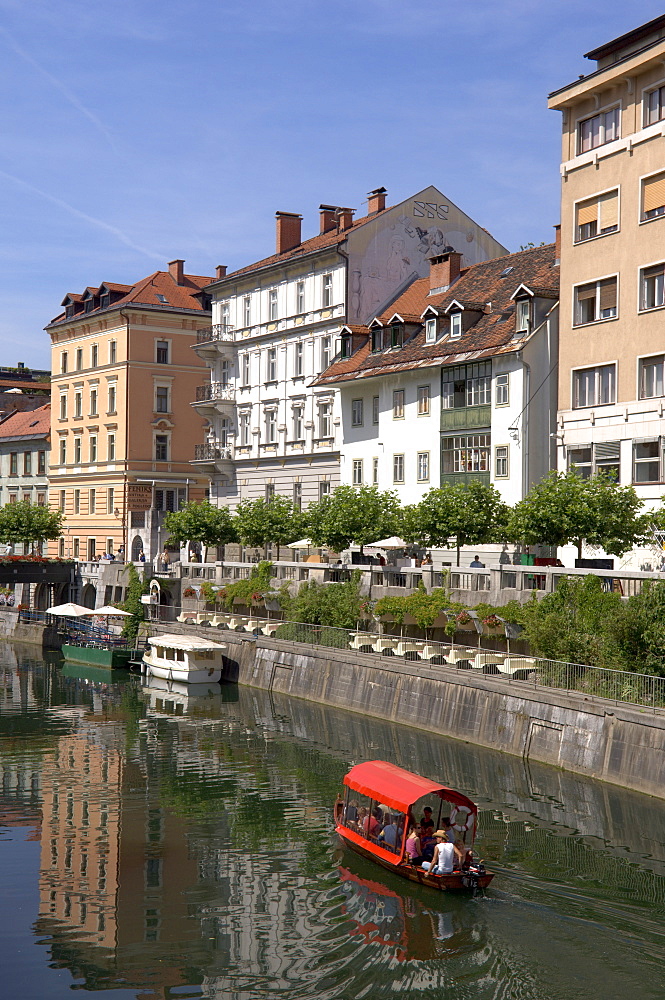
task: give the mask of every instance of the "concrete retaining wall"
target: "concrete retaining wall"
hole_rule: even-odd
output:
[[[402,661],[264,638],[252,639],[235,632],[215,632],[215,639],[227,643],[226,676],[228,680],[406,725],[553,765],[665,799],[665,714],[544,688],[534,688],[532,684]],[[185,630],[209,637],[211,629]],[[172,623],[163,630],[176,631]]]
[[[0,612],[0,636],[46,649],[60,649],[63,642],[62,638],[54,627],[46,627],[42,624],[32,623],[20,623],[18,612],[5,609]]]

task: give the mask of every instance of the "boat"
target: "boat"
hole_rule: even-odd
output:
[[[73,663],[108,669],[128,669],[130,662],[136,651],[123,642],[114,643],[110,636],[106,645],[102,640],[71,642],[62,644],[61,650],[65,660]]]
[[[224,645],[200,638],[174,634],[163,634],[147,638],[148,648],[142,658],[144,672],[166,680],[190,684],[198,684],[219,682],[222,675]]]
[[[384,761],[377,760],[354,765],[344,778],[345,794],[334,804],[336,831],[346,846],[362,856],[411,881],[441,891],[467,890],[487,887],[494,877],[494,873],[487,870],[482,862],[476,863],[470,854],[462,868],[449,874],[433,875],[423,868],[411,863],[405,850],[409,827],[417,822],[425,807],[431,808],[436,830],[442,828],[444,817],[448,818],[457,838],[461,839],[469,849],[475,840],[478,810],[476,804],[462,793]],[[383,821],[372,822],[372,818],[380,816]],[[385,835],[389,828],[392,835]]]

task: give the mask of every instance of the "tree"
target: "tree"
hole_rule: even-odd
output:
[[[388,491],[380,491],[374,486],[357,487],[342,485],[307,509],[307,517],[310,538],[316,546],[326,546],[338,552],[353,544],[359,545],[362,553],[364,545],[395,534],[401,528],[401,514],[399,501],[395,493]]]
[[[190,541],[197,541],[206,546],[216,546],[235,541],[237,537],[234,524],[228,508],[224,507],[216,508],[207,501],[200,502],[192,501],[183,506],[180,511],[167,513],[164,520],[164,525],[170,539],[177,542]]]
[[[149,592],[149,586],[144,576],[140,575],[133,564],[129,562],[128,575],[129,575],[126,596],[122,609],[130,613],[132,617],[126,618],[123,627],[123,635],[132,640],[136,638],[140,625],[144,619],[144,606],[141,600],[141,596]]]
[[[59,539],[62,531],[63,513],[42,505],[34,505],[28,500],[8,504],[0,509],[0,541],[7,543],[22,543],[27,546],[34,542],[41,546],[44,541]]]
[[[539,483],[513,509],[509,531],[510,537],[519,542],[557,546],[574,543],[581,559],[582,544],[585,539],[589,545],[600,546],[610,554],[620,556],[642,540],[648,530],[649,516],[639,515],[642,503],[632,486],[620,486],[613,479],[601,474],[585,480],[573,469],[565,473],[551,472]]]
[[[304,515],[287,497],[275,495],[268,502],[260,498],[253,500],[243,500],[236,508],[235,524],[238,536],[244,545],[253,547],[266,546],[270,543],[276,543],[278,548],[277,555],[279,560],[279,547],[300,538],[306,529],[306,520]]]
[[[475,545],[501,540],[505,535],[509,512],[498,491],[492,486],[475,481],[465,484],[445,484],[441,487],[431,489],[415,507],[409,511],[405,522],[410,537],[427,546],[447,547],[450,539],[454,538],[457,551],[457,566],[460,562],[460,549],[462,545]]]

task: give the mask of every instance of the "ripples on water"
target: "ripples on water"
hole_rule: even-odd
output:
[[[39,662],[7,646],[0,662],[0,741],[3,965],[7,996],[60,998],[76,987],[114,997],[346,1000],[405,997],[493,1000],[662,999],[665,906],[665,804],[459,743],[248,689],[222,688],[187,696],[141,687],[137,680]],[[330,805],[350,764],[377,755],[462,788],[481,804],[479,849],[498,874],[490,891],[474,898],[440,894],[407,884],[341,848],[331,831]]]

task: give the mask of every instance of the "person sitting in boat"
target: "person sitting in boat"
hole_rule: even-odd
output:
[[[447,816],[442,818],[442,828],[445,829],[447,838],[453,844],[457,838],[456,836],[456,832],[453,827],[449,816]]]
[[[461,838],[457,838],[454,842],[455,856],[455,868],[459,868],[461,870],[467,870],[473,863],[474,857],[473,852],[470,848],[469,849]]]
[[[436,844],[433,827],[431,826],[424,826],[421,824],[420,832],[421,852],[424,859],[430,861],[432,860],[433,855]]]
[[[387,818],[387,822],[381,831],[378,836],[379,842],[390,848],[391,850],[395,850],[398,842],[401,838],[401,829],[397,824],[398,817],[389,813]]]
[[[375,810],[373,814],[368,814],[364,817],[362,825],[363,832],[371,838],[376,839],[381,831],[380,815],[380,810]],[[377,811],[379,815],[377,818]]]
[[[454,862],[456,855],[455,845],[448,841],[444,830],[437,830],[434,835],[436,843],[433,855],[432,862],[423,861],[421,867],[430,873],[436,875],[451,874],[454,869]]]
[[[347,806],[345,816],[345,825],[352,828],[357,828],[358,824],[358,808],[356,799],[351,799]]]
[[[342,819],[344,811],[344,804],[342,795],[338,794],[335,802],[334,809],[334,819],[336,824],[340,823]]]
[[[420,837],[421,829],[420,825],[413,825],[410,826],[405,848],[407,860],[413,865],[420,865],[423,861]]]

